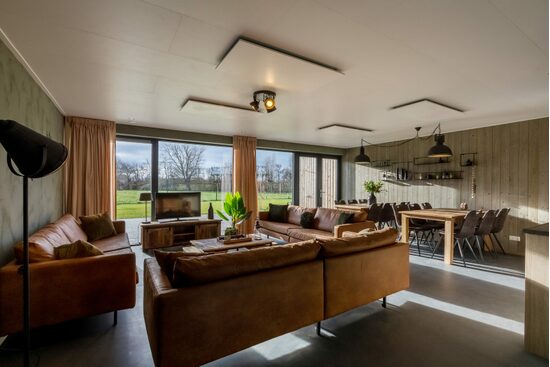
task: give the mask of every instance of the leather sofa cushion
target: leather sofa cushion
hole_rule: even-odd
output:
[[[337,238],[318,238],[317,241],[321,246],[321,254],[325,257],[331,257],[369,250],[375,248],[395,244],[398,234],[397,230],[388,227],[381,230],[374,231],[361,235],[351,237]]]
[[[53,225],[54,225],[62,230],[68,239],[71,243],[76,241],[81,240],[87,241],[87,237],[85,233],[80,226],[76,219],[70,214],[66,214],[57,220]]]
[[[122,233],[113,236],[91,242],[95,246],[104,252],[108,252],[126,248],[130,248],[130,243],[128,237],[126,233]]]
[[[288,210],[288,223],[289,223],[300,226],[301,217],[303,213],[308,212],[312,213],[314,216],[318,208],[307,208],[299,206],[291,205],[289,205]]]
[[[178,258],[175,263],[173,284],[175,288],[206,283],[240,276],[274,268],[278,268],[315,260],[321,247],[314,241],[307,241],[298,243],[267,247],[247,251],[243,251],[190,258]]]
[[[187,253],[180,251],[167,251],[155,250],[154,255],[157,261],[161,268],[167,276],[172,284],[173,279],[174,269],[175,263],[178,258],[190,258],[198,256],[207,256],[212,254],[206,253]]]
[[[328,232],[316,229],[308,229],[302,228],[298,229],[289,229],[289,237],[297,239],[300,241],[305,241],[314,239],[319,238],[329,238],[333,237],[332,232]]]
[[[29,242],[29,262],[33,263],[54,260],[55,258],[54,251],[54,247],[44,239],[34,239],[33,242]],[[15,259],[17,264],[23,264],[23,244],[24,243],[20,242],[15,245],[14,250]]]
[[[32,263],[53,260],[55,259],[54,248],[72,242],[65,234],[60,227],[54,224],[48,224],[40,229],[29,237],[29,262]],[[14,250],[16,261],[20,265],[23,261],[23,243],[21,241],[15,245]]]
[[[338,223],[339,218],[342,211],[336,209],[322,208],[318,208],[315,215],[314,220],[314,228],[332,233],[334,228]]]
[[[271,221],[259,220],[259,223],[260,227],[264,228],[271,231],[283,234],[288,234],[289,229],[298,228],[302,228],[298,225],[287,223],[275,222]]]

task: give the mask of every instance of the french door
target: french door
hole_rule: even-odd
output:
[[[332,208],[338,195],[340,171],[340,159],[329,156],[311,155],[295,153],[295,191],[294,200],[295,204],[306,207],[323,207]]]

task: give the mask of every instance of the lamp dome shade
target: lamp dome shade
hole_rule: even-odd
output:
[[[370,157],[369,156],[365,154],[365,150],[363,146],[361,146],[360,149],[360,154],[355,157],[354,162],[356,164],[363,165],[367,165],[371,163]]]
[[[449,147],[444,144],[445,138],[443,134],[436,134],[434,138],[436,144],[429,149],[428,153],[428,157],[437,158],[450,157],[453,155],[452,151]]]
[[[31,178],[38,178],[43,177],[54,172],[61,167],[66,160],[68,155],[68,150],[63,144],[56,142],[45,136],[12,120],[0,120],[0,142],[8,154],[8,158],[15,163],[21,175]]]
[[[139,200],[140,201],[151,201],[152,199],[152,197],[151,192],[142,192],[144,193],[140,193]]]

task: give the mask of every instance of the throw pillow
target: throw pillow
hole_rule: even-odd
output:
[[[77,240],[77,241],[69,244],[65,244],[54,248],[55,259],[59,260],[66,259],[79,258],[103,255],[103,252],[95,246],[90,243],[86,241],[81,240]]]
[[[337,223],[339,225],[348,223],[352,223],[354,215],[353,213],[343,212],[342,212],[339,217]]]
[[[94,241],[115,235],[117,234],[111,219],[109,215],[105,212],[106,213],[87,216],[82,216],[78,219],[80,219],[82,228],[86,234],[89,241]]]
[[[191,258],[195,256],[202,256],[209,255],[206,253],[193,253],[177,251],[167,251],[155,250],[154,255],[161,268],[171,282],[173,281],[174,266],[177,259],[181,257],[186,258]]]
[[[269,204],[269,208],[268,219],[269,221],[280,222],[287,222],[288,214],[288,205],[279,205]]]
[[[303,212],[300,218],[300,225],[304,228],[313,228],[314,222],[314,214],[311,212]]]

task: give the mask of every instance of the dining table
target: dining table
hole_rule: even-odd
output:
[[[336,203],[335,208],[341,210],[360,211],[368,211],[368,210],[370,206],[369,204],[337,204]]]
[[[410,219],[421,219],[435,221],[440,221],[444,222],[444,263],[449,265],[453,263],[454,247],[454,231],[455,223],[463,221],[469,210],[465,210],[448,208],[440,208],[436,209],[428,209],[401,211],[400,213],[402,217],[402,242],[408,243],[410,234],[409,225]]]

